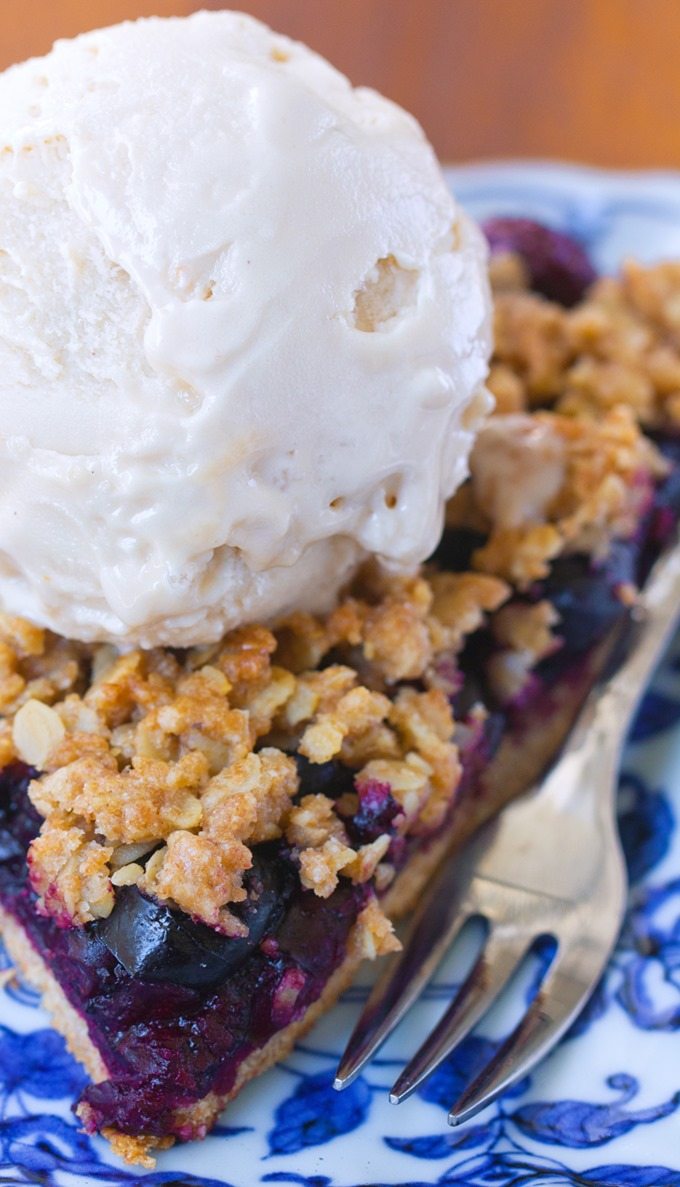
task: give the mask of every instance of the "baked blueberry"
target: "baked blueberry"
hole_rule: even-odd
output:
[[[500,217],[486,220],[482,225],[492,253],[512,252],[520,256],[528,272],[530,287],[549,299],[570,308],[583,298],[585,291],[596,278],[596,272],[585,250],[573,237],[525,218],[511,217]]]
[[[292,871],[271,846],[253,849],[253,866],[243,879],[249,896],[243,903],[234,905],[233,912],[249,929],[245,937],[227,936],[144,894],[135,885],[119,889],[113,913],[91,928],[97,938],[101,939],[130,976],[146,981],[165,982],[196,988],[219,982],[240,966],[268,932],[275,931],[283,915],[292,887]]]

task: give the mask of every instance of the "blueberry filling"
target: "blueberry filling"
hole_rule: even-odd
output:
[[[445,528],[441,539],[437,548],[430,559],[432,563],[447,571],[456,572],[463,572],[471,569],[471,560],[473,552],[484,545],[486,538],[483,534],[468,529],[450,528]]]
[[[525,218],[509,217],[487,219],[482,226],[492,253],[512,252],[520,256],[527,272],[530,288],[551,300],[567,307],[577,304],[583,297],[587,288],[596,278],[596,273],[583,247],[573,237]]]
[[[85,1020],[111,1078],[85,1089],[86,1125],[92,1131],[109,1125],[131,1134],[191,1136],[173,1123],[174,1110],[189,1106],[210,1091],[225,1093],[233,1086],[240,1065],[248,1054],[304,1013],[346,954],[348,935],[366,899],[367,889],[344,880],[327,900],[303,889],[284,843],[271,843],[257,847],[242,916],[251,928],[247,939],[229,939],[127,887],[108,920],[74,928],[60,928],[52,918],[39,915],[26,878],[25,850],[41,824],[26,795],[33,771],[18,762],[0,772],[0,840],[8,851],[7,837],[16,843],[9,857],[0,860],[0,897],[2,906],[18,920],[53,972],[70,1003]]]
[[[171,1113],[194,1102],[211,1090],[224,1094],[232,1087],[241,1061],[253,1050],[298,1017],[318,997],[330,975],[345,956],[347,936],[365,898],[365,892],[344,881],[328,901],[298,889],[292,897],[278,934],[261,942],[240,966],[210,991],[166,983],[145,983],[127,976],[112,956],[98,978],[97,991],[84,1006],[89,1026],[112,1055],[111,1079],[88,1087],[82,1097],[88,1107],[88,1129],[114,1124],[121,1132],[159,1134],[178,1131]]]
[[[146,981],[165,982],[198,988],[215,984],[226,977],[243,963],[267,933],[275,932],[283,916],[295,882],[295,872],[290,864],[277,859],[275,847],[263,845],[253,850],[253,866],[243,879],[248,896],[244,903],[235,904],[231,912],[248,927],[245,937],[226,936],[194,920],[182,911],[175,910],[141,893],[136,886],[123,887],[118,891],[114,909],[109,917],[93,925],[92,929],[129,975]]]
[[[395,819],[403,813],[400,806],[392,795],[390,785],[372,779],[358,783],[356,789],[359,801],[358,810],[345,822],[352,843],[359,846],[373,842],[381,835],[394,832]]]
[[[39,830],[41,819],[26,796],[30,781],[37,773],[34,769],[21,762],[14,762],[0,770],[0,879],[3,873],[24,871],[26,851],[30,842]]]
[[[323,794],[332,799],[336,799],[346,792],[353,790],[353,777],[348,768],[338,761],[334,760],[319,764],[314,764],[302,755],[296,753],[294,757],[298,770],[298,774],[300,783],[299,792],[300,797],[309,794]]]
[[[590,558],[581,554],[567,555],[554,562],[549,577],[539,586],[540,597],[550,600],[560,616],[556,629],[566,651],[572,654],[580,654],[599,642],[622,615],[622,604],[619,594],[620,586],[636,581],[634,545],[624,540],[613,544],[606,566],[594,566]]]

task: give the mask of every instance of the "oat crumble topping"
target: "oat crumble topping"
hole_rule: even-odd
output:
[[[620,277],[598,279],[579,306],[568,310],[526,290],[520,261],[516,261],[513,282],[508,279],[511,262],[499,260],[492,269],[495,291],[495,355],[490,382],[500,413],[550,404],[555,410],[573,416],[597,417],[616,406],[625,405],[644,426],[678,425],[680,418],[680,263],[668,262],[645,268],[631,260],[623,264]]]

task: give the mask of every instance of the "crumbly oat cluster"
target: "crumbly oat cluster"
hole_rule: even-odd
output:
[[[412,578],[388,577],[369,566],[333,612],[324,618],[295,613],[274,631],[258,625],[236,630],[214,645],[181,653],[159,649],[118,654],[112,647],[74,644],[9,616],[0,616],[0,764],[19,757],[41,772],[31,785],[31,799],[45,822],[29,853],[31,879],[43,910],[68,923],[83,924],[111,913],[117,887],[134,884],[230,935],[244,929],[231,907],[244,899],[252,845],[283,837],[297,860],[302,885],[325,897],[343,877],[384,889],[395,875],[389,854],[394,835],[427,834],[440,826],[455,795],[461,771],[450,701],[461,685],[456,659],[468,636],[487,623],[495,645],[486,676],[501,703],[519,694],[537,662],[559,646],[559,618],[551,603],[522,596],[565,549],[605,553],[611,538],[632,532],[653,480],[664,473],[665,463],[637,426],[680,421],[680,265],[644,270],[629,264],[619,281],[598,281],[583,304],[569,312],[523,290],[521,270],[506,259],[497,271],[497,350],[490,379],[501,413],[515,413],[513,501],[476,474],[449,507],[448,526],[483,532],[487,541],[473,553],[470,572],[452,573],[428,568]],[[353,845],[351,823],[366,789],[387,789],[398,807],[390,828],[365,844]],[[324,764],[335,759],[350,769],[354,787],[338,799],[300,791],[299,763]],[[542,475],[540,491],[531,489],[532,473]]]
[[[667,262],[645,268],[632,261],[625,262],[618,278],[603,277],[593,285],[580,305],[568,310],[526,290],[526,274],[517,258],[505,254],[493,260],[491,270],[495,299],[495,354],[489,383],[501,412],[515,412],[549,404],[566,416],[599,417],[617,407],[626,406],[644,427],[677,426],[680,422],[680,262]]]
[[[448,504],[447,521],[448,527],[470,527],[484,534],[486,542],[471,558],[475,570],[499,576],[522,590],[549,574],[550,562],[565,552],[587,552],[603,558],[612,539],[630,536],[650,498],[652,482],[668,473],[668,464],[648,438],[641,433],[630,408],[620,405],[595,418],[543,410],[500,418],[508,441],[530,427],[530,439],[524,448],[517,447],[517,465],[508,473],[496,473],[494,497],[489,499],[488,482],[477,481],[473,455],[473,480]],[[529,498],[532,475],[540,475],[542,480],[552,466],[557,478],[547,491],[548,496],[539,506]],[[522,518],[511,522],[498,512],[518,501],[512,487],[527,491]],[[494,426],[494,419],[479,440],[480,455]]]
[[[650,483],[667,473],[667,464],[641,429],[672,428],[680,423],[680,263],[664,263],[647,269],[628,261],[618,278],[598,279],[578,306],[567,309],[527,289],[527,273],[519,257],[505,252],[491,258],[495,349],[488,383],[496,399],[495,417],[482,433],[473,459],[473,481],[461,489],[447,508],[447,526],[469,528],[485,535],[486,543],[472,556],[473,569],[503,578],[521,591],[548,574],[551,562],[562,553],[577,551],[605,555],[611,539],[631,534],[650,495]],[[493,432],[493,424],[500,419],[504,430]],[[540,497],[531,489],[538,479]],[[508,510],[520,509],[514,520]]]
[[[61,658],[64,642],[42,631],[32,636],[32,656],[25,655],[23,622],[0,620],[14,698],[5,698],[3,761],[19,756],[43,772],[32,783],[29,795],[45,822],[29,853],[31,879],[43,909],[65,922],[84,923],[110,914],[118,886],[134,884],[228,934],[241,934],[243,925],[228,907],[244,899],[243,876],[251,865],[251,846],[283,836],[298,857],[301,883],[323,897],[332,893],[340,875],[362,883],[373,877],[384,887],[394,874],[386,857],[394,831],[353,847],[347,827],[366,785],[387,786],[399,809],[394,825],[399,834],[428,832],[440,824],[454,795],[460,771],[451,707],[438,675],[438,659],[462,641],[465,624],[449,627],[432,613],[436,594],[424,577],[391,582],[367,572],[361,586],[324,620],[298,614],[281,627],[278,637],[261,626],[234,631],[219,644],[178,655],[162,650],[115,655],[108,646],[76,649],[67,685],[36,687],[26,677],[36,654],[49,671],[51,655]],[[355,788],[336,802],[322,794],[300,795],[296,752],[310,763],[341,762],[351,770]],[[508,586],[484,575],[452,578],[451,599],[459,582],[470,628],[508,596]],[[419,680],[418,688],[398,683]]]

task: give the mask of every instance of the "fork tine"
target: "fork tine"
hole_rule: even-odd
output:
[[[375,986],[350,1038],[337,1071],[333,1086],[338,1090],[348,1086],[389,1036],[418,997],[465,923],[479,912],[468,897],[470,881],[478,853],[492,832],[489,828],[482,830],[463,857],[453,861],[445,861],[414,917],[404,948],[395,961],[389,964]]]
[[[337,1070],[333,1086],[340,1091],[351,1083],[387,1039],[420,995],[436,969],[447,949],[470,916],[466,914],[460,914],[442,936],[425,944],[421,933],[415,927],[411,937],[412,943],[407,944],[394,963],[390,963],[374,987],[350,1038]]]
[[[576,951],[570,950],[568,956],[560,957],[559,950],[535,998],[524,1017],[487,1065],[481,1071],[453,1105],[448,1117],[449,1124],[456,1126],[469,1120],[530,1071],[565,1032],[589,997],[606,965],[607,950],[596,956],[580,944]]]
[[[530,940],[519,938],[507,929],[496,927],[491,932],[471,971],[442,1018],[398,1078],[390,1093],[390,1102],[398,1104],[415,1090],[467,1036],[501,993],[528,951]]]

